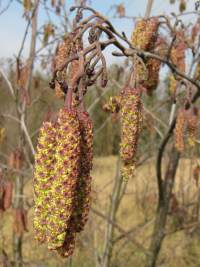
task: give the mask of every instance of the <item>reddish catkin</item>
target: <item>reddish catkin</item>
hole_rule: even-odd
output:
[[[44,122],[42,127],[41,127],[38,139],[37,152],[35,158],[35,162],[34,185],[34,195],[35,207],[34,222],[35,238],[40,242],[44,242],[46,239],[46,231],[47,219],[49,214],[49,210],[51,206],[51,200],[53,196],[51,194],[51,186],[54,179],[55,150],[56,138],[56,126],[50,122]]]
[[[4,210],[5,210],[11,207],[12,201],[13,186],[13,182],[11,181],[7,181],[7,183],[5,185],[4,193],[3,204]]]
[[[121,136],[120,153],[122,160],[124,164],[124,168],[122,170],[122,176],[126,179],[133,175],[133,172],[135,168],[136,156],[138,141],[141,132],[143,116],[142,115],[142,110],[141,93],[140,88],[126,88],[122,91],[121,104]]]
[[[75,211],[75,215],[72,219],[74,222],[76,232],[79,232],[83,230],[88,218],[90,208],[91,198],[91,179],[90,172],[92,168],[93,152],[93,125],[88,113],[86,112],[80,112],[79,115],[81,134],[81,152],[80,171],[79,178],[77,186],[77,195]]]
[[[187,140],[190,146],[194,146],[195,144],[196,139],[197,135],[198,121],[198,113],[196,108],[193,108],[187,111],[187,128],[188,136]]]
[[[57,123],[56,148],[55,158],[56,162],[54,167],[55,173],[55,178],[53,182],[51,190],[53,197],[51,205],[51,213],[48,219],[48,249],[56,249],[62,247],[64,242],[66,238],[66,232],[67,230],[71,231],[70,226],[71,228],[70,221],[74,208],[74,204],[76,191],[77,181],[79,176],[80,156],[80,126],[77,111],[75,110],[68,111],[67,109],[63,108],[59,113]]]
[[[159,74],[161,63],[159,60],[152,58],[148,60],[146,64],[146,67],[148,71],[148,80],[144,82],[144,87],[146,88],[147,92],[147,94],[151,95],[153,90],[155,90],[157,88],[159,81]]]
[[[185,52],[186,46],[184,40],[183,32],[177,32],[176,37],[176,39],[172,48],[170,57],[173,64],[177,67],[180,72],[185,73]]]
[[[56,53],[54,60],[54,68],[56,68],[56,69],[62,66],[62,64],[66,61],[69,56],[71,49],[71,39],[69,35],[68,35],[62,43],[61,42],[57,48]],[[64,95],[64,93],[61,88],[59,83],[56,80],[55,85],[55,93],[58,98],[62,98]],[[66,78],[66,74],[64,69],[60,74],[60,78],[63,80],[67,79]]]
[[[184,150],[185,145],[184,144],[184,137],[186,122],[186,111],[184,109],[180,109],[178,112],[177,118],[176,121],[176,125],[174,131],[175,146],[176,148],[179,152],[183,152]]]

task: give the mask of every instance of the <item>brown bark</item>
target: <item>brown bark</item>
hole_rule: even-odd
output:
[[[174,184],[177,169],[180,156],[178,152],[176,151],[174,147],[173,147],[170,152],[170,157],[166,172],[164,181],[162,183],[162,198],[159,198],[159,200],[156,214],[156,218],[154,226],[153,234],[151,242],[149,249],[149,254],[150,256],[148,257],[146,267],[155,267],[162,244],[163,240],[165,236],[165,229],[167,221],[167,218],[170,200]]]

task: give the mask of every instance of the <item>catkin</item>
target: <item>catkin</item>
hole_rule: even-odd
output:
[[[55,67],[56,69],[62,66],[69,56],[71,51],[71,41],[72,41],[69,35],[68,35],[62,43],[58,46],[54,60]],[[64,95],[64,93],[61,88],[59,83],[56,80],[55,83],[55,93],[58,98],[62,98]],[[63,80],[67,79],[66,78],[66,74],[64,69],[60,74],[60,78]]]
[[[186,115],[185,111],[186,110],[180,109],[177,116],[175,129],[174,132],[175,145],[176,149],[180,152],[183,152],[184,150],[184,136],[186,121]]]
[[[91,121],[87,112],[79,112],[79,117],[81,133],[81,157],[80,164],[79,177],[76,190],[77,191],[75,205],[74,214],[72,217],[73,225],[74,223],[75,232],[79,232],[83,230],[86,223],[88,219],[89,212],[91,200],[91,183],[92,179],[90,175],[90,172],[92,168],[93,152],[93,126]]]
[[[135,166],[136,156],[138,141],[142,126],[142,106],[140,92],[139,88],[127,88],[122,92],[121,105],[121,135],[120,154],[122,159],[124,163],[124,167],[122,170],[122,174],[125,179],[130,177],[133,173]]]
[[[176,35],[176,39],[172,48],[170,57],[173,64],[177,67],[180,72],[184,73],[185,71],[185,49],[186,47],[184,41],[184,37],[182,32],[178,32]]]
[[[151,95],[153,90],[155,90],[157,88],[159,81],[159,74],[161,63],[162,62],[158,60],[153,58],[151,58],[147,61],[146,66],[146,67],[148,71],[148,80],[145,81],[144,84],[145,89],[146,87],[147,93]]]
[[[66,231],[69,230],[71,216],[74,210],[75,192],[77,184],[77,180],[79,176],[80,156],[80,128],[78,116],[76,110],[69,111],[64,108],[59,113],[57,122],[56,149],[55,157],[56,161],[54,169],[55,173],[55,178],[52,187],[51,191],[53,196],[51,207],[52,211],[49,217],[48,230],[48,249],[55,249],[63,246],[66,236]]]
[[[187,139],[190,146],[194,146],[195,144],[196,137],[197,135],[198,119],[198,115],[196,111],[197,110],[190,110],[188,111],[187,116],[187,127],[188,135],[188,139]]]
[[[136,48],[148,51],[151,50],[152,46],[154,44],[157,37],[157,32],[159,24],[158,18],[154,17],[151,18],[146,20],[144,19],[139,20],[136,24],[135,28],[133,32],[131,40],[133,47],[137,47]]]
[[[41,127],[38,140],[37,151],[35,158],[34,188],[35,212],[34,221],[35,237],[38,241],[43,242],[46,240],[46,228],[49,210],[51,203],[52,196],[51,193],[51,185],[54,180],[54,170],[55,156],[54,158],[55,153],[56,131],[55,125],[50,122],[44,122],[42,127]]]

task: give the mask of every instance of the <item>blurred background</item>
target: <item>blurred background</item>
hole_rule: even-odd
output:
[[[69,12],[70,7],[80,1],[64,0],[40,0],[36,20],[32,13],[37,0],[0,0],[0,31],[1,35],[0,50],[0,178],[1,186],[11,181],[14,186],[12,201],[12,206],[5,210],[0,206],[0,235],[1,267],[15,266],[62,267],[67,266],[80,267],[145,267],[146,252],[151,239],[158,199],[155,162],[159,146],[168,128],[168,124],[171,107],[171,97],[169,87],[169,69],[163,66],[160,72],[160,81],[157,88],[150,97],[145,95],[143,99],[144,103],[144,119],[142,135],[139,141],[137,157],[138,163],[135,175],[127,183],[120,178],[119,167],[120,122],[119,117],[108,113],[103,110],[103,106],[112,95],[117,95],[125,83],[131,64],[131,60],[124,58],[116,58],[111,54],[116,48],[110,47],[105,52],[108,67],[109,79],[108,85],[103,89],[97,84],[90,88],[85,98],[85,104],[94,124],[94,151],[95,155],[92,173],[93,180],[92,191],[92,207],[89,219],[84,231],[78,236],[76,247],[73,257],[69,259],[63,259],[52,252],[48,251],[45,245],[38,245],[34,238],[32,222],[33,218],[33,185],[34,151],[36,147],[39,128],[47,117],[54,116],[63,105],[63,99],[56,98],[54,92],[49,86],[52,73],[52,60],[57,44],[71,29],[74,14]],[[156,266],[170,267],[181,266],[200,267],[200,228],[199,222],[200,202],[199,179],[199,140],[194,147],[186,147],[179,164],[169,210],[164,242]],[[148,0],[129,0],[119,1],[91,0],[86,3],[108,18],[119,32],[124,31],[129,40],[137,20],[144,16]],[[183,1],[154,0],[151,12],[151,16],[163,15],[173,17],[172,13],[180,16],[185,25],[195,24],[199,16],[195,11],[195,0],[186,1],[184,9],[180,9]],[[187,68],[191,63],[191,54],[187,53]],[[164,171],[169,157],[166,152],[163,167]],[[27,61],[32,68],[26,70]],[[20,115],[23,108],[25,117]],[[17,209],[21,214],[16,215]],[[3,192],[0,188],[0,197]],[[19,79],[19,68],[21,75]]]

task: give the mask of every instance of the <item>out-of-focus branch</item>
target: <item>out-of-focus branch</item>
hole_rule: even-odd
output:
[[[0,72],[2,76],[6,82],[8,86],[8,88],[10,92],[10,94],[13,96],[11,97],[15,97],[14,90],[14,89],[11,83],[6,75],[2,69],[0,69]]]

